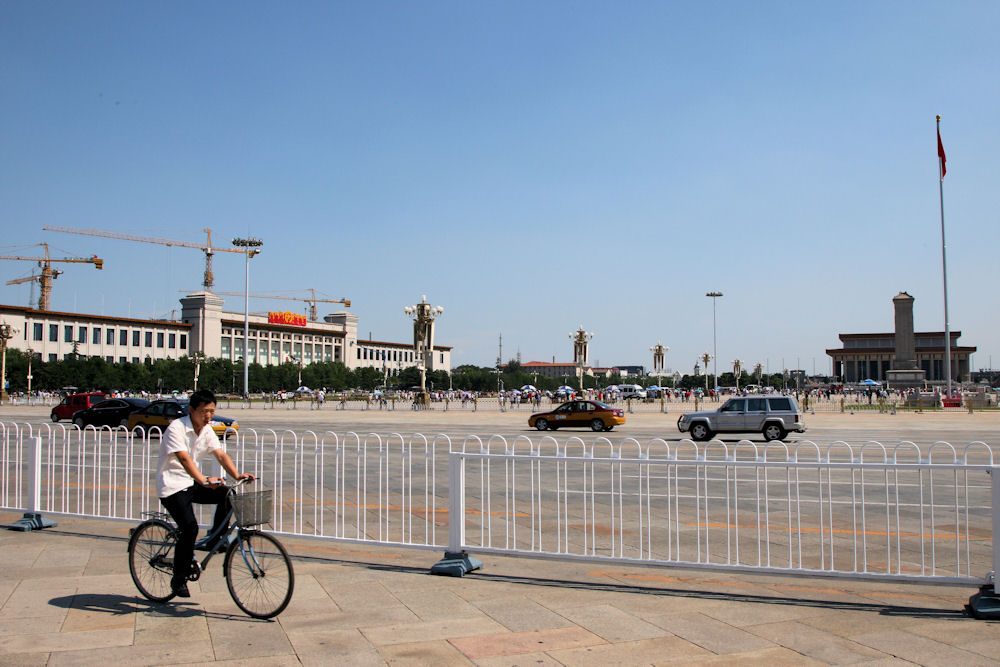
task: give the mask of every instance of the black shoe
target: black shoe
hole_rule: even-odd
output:
[[[190,598],[191,596],[187,586],[186,582],[181,582],[178,584],[172,583],[172,591],[175,596],[181,598]]]

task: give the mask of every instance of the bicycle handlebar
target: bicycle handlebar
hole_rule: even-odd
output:
[[[235,489],[244,484],[252,482],[258,479],[254,476],[242,478],[233,484],[226,484],[224,480],[220,477],[218,482],[208,482],[206,477],[206,482],[202,486],[209,487],[226,486],[229,490]]]

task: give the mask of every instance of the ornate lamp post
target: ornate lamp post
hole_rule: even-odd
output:
[[[443,313],[444,308],[440,306],[433,306],[426,301],[425,294],[418,305],[404,307],[404,313],[413,319],[414,343],[414,350],[420,372],[421,384],[421,393],[418,403],[429,404],[426,388],[426,373],[428,366],[432,365],[434,326],[435,319]]]
[[[194,390],[197,391],[200,372],[200,366],[206,357],[201,351],[197,351],[190,355],[194,363],[193,386]]]
[[[707,394],[708,388],[708,379],[709,375],[708,370],[708,364],[714,357],[714,356],[706,352],[699,356],[702,363],[702,367],[705,371],[705,389]]]
[[[28,404],[31,405],[31,386],[33,377],[32,372],[32,363],[34,354],[34,350],[30,348],[26,350],[28,357],[28,363],[27,374],[26,378],[27,382]]]
[[[736,390],[738,394],[739,391],[739,381],[741,373],[742,367],[743,362],[739,359],[734,359],[732,362],[736,385]]]
[[[717,360],[716,309],[716,300],[724,295],[718,291],[711,291],[706,293],[706,296],[712,299],[713,307],[713,361],[713,374],[715,377],[715,384],[718,385]]]
[[[670,348],[658,341],[656,345],[649,348],[653,355],[653,374],[657,376],[658,380],[658,386],[662,384],[662,375],[664,368],[665,354]]]
[[[262,245],[262,240],[251,237],[246,238],[233,238],[232,245],[245,249],[245,316],[244,321],[243,364],[244,368],[243,375],[243,395],[245,399],[249,398],[248,384],[249,372],[249,357],[248,340],[249,336],[248,332],[249,328],[248,320],[249,308],[249,259],[259,253],[259,249]]]
[[[762,374],[763,368],[762,364],[758,362],[754,367],[754,373],[757,377],[757,383],[760,387],[761,393],[763,393]]]
[[[6,376],[6,353],[8,342],[18,331],[8,323],[0,324],[0,350],[2,350],[2,361],[0,361],[0,401],[5,401],[8,399]]]
[[[581,393],[583,390],[583,369],[588,360],[589,340],[593,338],[593,333],[585,331],[581,324],[577,331],[569,334],[569,338],[573,341],[574,351],[574,363],[577,367],[577,373],[579,377]]]

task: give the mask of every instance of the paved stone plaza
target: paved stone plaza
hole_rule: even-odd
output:
[[[460,664],[505,665],[812,663],[1000,664],[1000,624],[971,620],[961,611],[972,590],[967,588],[858,582],[804,577],[783,577],[486,556],[484,569],[458,579],[427,574],[440,553],[338,543],[324,540],[282,538],[295,558],[296,588],[290,607],[273,622],[245,618],[228,596],[218,559],[192,588],[192,599],[155,606],[137,594],[127,571],[126,542],[131,523],[58,517],[59,527],[32,533],[0,531],[0,664],[196,664],[222,662],[237,664]],[[473,414],[219,410],[238,418],[244,427],[419,432],[526,435],[527,412]],[[820,442],[911,439],[923,446],[941,438],[960,446],[975,439],[989,441],[1000,425],[1000,414],[927,413],[918,415],[810,415],[806,437]],[[675,415],[642,414],[611,434],[613,439],[634,436],[641,441],[659,434],[676,440]],[[0,414],[0,419],[40,422],[47,412]],[[3,511],[0,518],[7,525],[21,515]],[[575,432],[588,441],[597,434]]]

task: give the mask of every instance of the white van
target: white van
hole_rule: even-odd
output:
[[[622,399],[646,399],[647,395],[645,389],[639,385],[631,384],[624,384],[620,385],[620,394]]]

